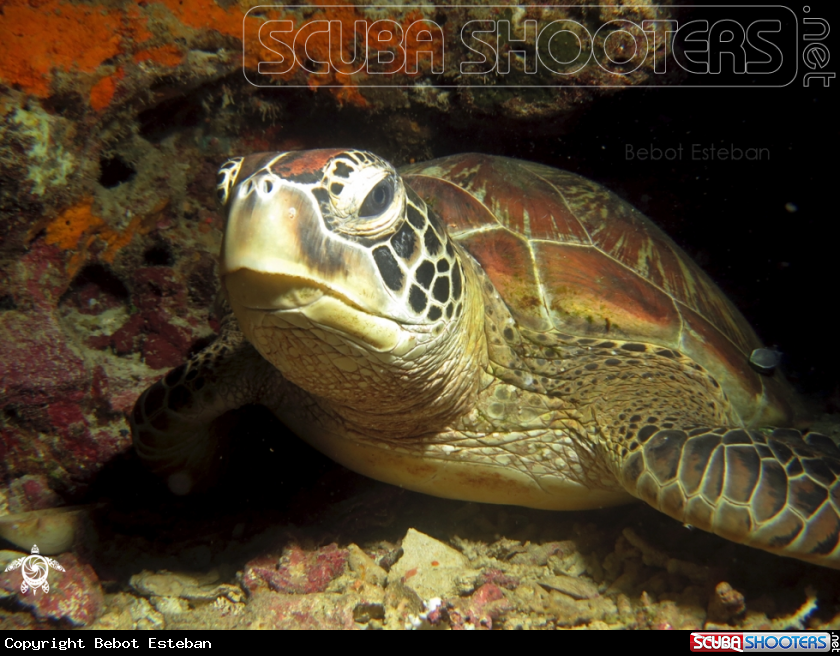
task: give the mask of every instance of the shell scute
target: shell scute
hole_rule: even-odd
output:
[[[726,387],[731,401],[739,408],[748,407],[751,399],[760,397],[763,393],[762,383],[758,375],[751,370],[748,359],[740,349],[720,332],[710,320],[689,308],[683,307],[681,313],[684,325],[678,349],[698,362],[702,363],[717,381],[739,380],[739,385]],[[751,419],[746,415],[745,420]]]
[[[625,265],[643,279],[661,289],[676,300],[705,317],[744,352],[749,352],[759,344],[755,334],[737,310],[708,277],[665,233],[634,207],[603,187],[574,174],[527,162],[525,167],[535,175],[553,183],[588,233],[593,244],[613,259]]]
[[[555,186],[538,177],[514,160],[499,158],[489,158],[482,155],[466,154],[450,157],[445,160],[446,165],[429,171],[429,175],[437,175],[452,182],[487,207],[501,225],[529,239],[545,239],[576,243],[589,243],[589,238],[584,228],[569,208],[559,198]],[[517,193],[527,188],[527,194]]]
[[[680,319],[672,299],[653,286],[640,281],[633,272],[591,247],[574,246],[546,241],[533,243],[548,308],[558,329],[575,334],[606,336],[614,338],[631,339],[644,336],[651,341],[673,345],[678,341]]]
[[[530,243],[521,236],[498,225],[495,229],[472,232],[462,237],[459,241],[480,264],[496,289],[505,301],[517,322],[531,330],[540,331],[549,330],[552,326],[545,307],[538,282],[533,254]]]
[[[523,326],[538,331],[553,330],[574,335],[647,342],[684,353],[715,376],[745,421],[771,424],[789,421],[791,414],[785,381],[763,378],[749,367],[749,353],[762,344],[746,320],[709,277],[668,236],[639,211],[606,188],[575,174],[530,162],[467,153],[407,167],[407,181],[445,216],[448,233],[478,260],[515,317]]]
[[[439,214],[444,226],[450,235],[457,238],[461,233],[497,225],[497,220],[486,206],[454,183],[440,178],[423,175],[409,175],[404,176],[406,183]]]

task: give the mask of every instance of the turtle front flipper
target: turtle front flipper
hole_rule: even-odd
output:
[[[840,449],[827,437],[814,433],[803,434],[793,429],[777,429],[771,432],[729,428],[663,429],[651,425],[641,428],[619,464],[619,479],[628,491],[675,519],[739,543],[840,570]]]
[[[144,392],[137,401],[131,416],[131,424],[134,447],[141,460],[155,472],[165,476],[172,492],[183,494],[205,487],[217,476],[224,461],[225,445],[228,434],[225,413],[247,404],[259,402],[260,391],[268,380],[278,377],[278,372],[260,356],[240,332],[232,316],[224,324],[220,338],[184,364],[174,369]]]

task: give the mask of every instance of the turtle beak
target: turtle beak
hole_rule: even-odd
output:
[[[254,326],[262,325],[266,313],[287,310],[298,311],[316,324],[333,328],[370,347],[383,351],[392,350],[401,338],[397,323],[377,316],[367,308],[383,307],[380,286],[361,282],[374,279],[373,262],[366,250],[337,239],[325,226],[315,199],[304,191],[273,176],[257,174],[235,189],[230,204],[220,261],[223,286],[243,331],[251,339]]]
[[[317,202],[309,192],[268,173],[258,172],[235,187],[230,201],[220,260],[220,269],[223,285],[230,299],[245,307],[263,310],[285,310],[299,308],[312,303],[326,294],[358,309],[375,314],[390,303],[380,285],[373,284],[378,275],[369,250],[339,237],[326,226]]]
[[[324,285],[317,282],[317,271],[311,271],[303,246],[318,218],[312,202],[301,190],[281,184],[278,189],[270,189],[271,195],[253,192],[242,198],[234,199],[231,204],[221,251],[220,268],[225,289],[243,305],[250,308],[270,310],[291,309],[311,303],[323,294]],[[258,179],[251,184],[261,185],[266,191],[266,182]],[[271,185],[278,185],[275,177]]]

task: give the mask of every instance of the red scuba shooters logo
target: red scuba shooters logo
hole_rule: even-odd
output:
[[[743,635],[740,633],[723,633],[715,632],[713,633],[692,633],[690,647],[691,651],[696,652],[743,652]]]
[[[754,631],[734,632],[720,632],[704,631],[702,632],[692,632],[690,636],[690,651],[695,652],[769,652],[788,653],[827,652],[832,649],[832,635],[828,632],[809,631],[793,632],[758,632]]]

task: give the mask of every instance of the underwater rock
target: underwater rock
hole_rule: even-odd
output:
[[[325,591],[331,581],[341,575],[348,561],[348,551],[331,544],[314,551],[305,551],[297,545],[287,548],[279,559],[268,555],[258,557],[250,561],[245,567],[241,577],[241,583],[248,592],[254,594],[258,589],[267,587],[273,591],[288,594],[307,594]]]
[[[502,590],[497,586],[491,583],[484,583],[470,598],[451,601],[448,605],[448,612],[451,628],[455,630],[474,629],[484,629],[488,630],[493,628],[493,621],[499,618],[506,612],[513,609],[513,605],[505,596]]]
[[[0,395],[3,407],[20,406],[36,409],[60,399],[80,401],[89,387],[90,380],[82,358],[70,347],[60,325],[55,309],[59,297],[67,284],[62,282],[63,270],[60,251],[55,247],[39,244],[20,260],[19,267],[21,273],[10,288],[15,309],[0,313],[0,363]]]
[[[72,280],[60,248],[36,240],[30,251],[20,258],[10,285],[10,306],[0,313],[0,453],[4,465],[0,471],[0,485],[5,486],[14,513],[77,501],[105,463],[130,448],[131,440],[125,418],[142,390],[157,376],[152,370],[166,368],[182,362],[194,342],[211,332],[205,320],[207,309],[196,310],[190,304],[180,270],[169,267],[141,267],[131,281],[132,294],[113,270],[98,264],[85,267]],[[139,310],[109,335],[107,326],[127,314],[129,302]],[[33,485],[35,478],[49,485],[36,494]],[[144,365],[133,360],[134,353],[146,360]],[[195,267],[184,267],[193,276]]]
[[[173,322],[183,311],[187,303],[186,287],[172,267],[156,266],[137,269],[133,275],[131,302],[139,310],[111,335],[102,335],[89,338],[86,343],[93,348],[100,349],[112,348],[114,353],[121,356],[140,351],[146,365],[153,369],[173,368],[183,362],[193,341],[193,336],[191,332]]]
[[[195,574],[183,572],[171,572],[164,570],[157,572],[144,571],[131,577],[129,584],[132,588],[142,595],[152,597],[172,598],[190,600],[213,601],[220,597],[226,597],[232,601],[239,602],[244,595],[238,586],[221,583],[217,572],[211,571],[206,574]]]
[[[728,583],[724,581],[719,583],[715,587],[714,592],[710,595],[710,599],[707,611],[708,621],[718,623],[733,624],[735,620],[743,616],[746,611],[746,606],[745,599],[742,593],[735,589]]]
[[[578,600],[585,599],[591,599],[598,596],[598,590],[596,585],[582,578],[567,576],[546,576],[538,580],[540,584],[549,589],[558,591]]]
[[[354,609],[366,601],[356,594],[317,594],[291,595],[259,591],[248,605],[249,629],[298,630],[332,630],[361,628],[354,618]]]
[[[519,579],[504,572],[500,569],[496,568],[488,568],[483,571],[480,581],[481,584],[491,583],[505,589],[512,590],[516,588],[520,583]]]
[[[77,539],[82,537],[85,522],[91,509],[91,506],[69,506],[43,509],[0,516],[0,537],[20,548],[31,549],[34,544],[39,545],[40,553],[47,555],[57,555],[69,550]]]
[[[415,591],[421,598],[426,600],[436,597],[444,598],[460,595],[478,576],[478,572],[471,567],[467,558],[457,550],[414,529],[409,529],[402,543],[403,555],[391,568],[388,574],[389,587],[395,581],[403,583]]]
[[[354,573],[359,579],[371,585],[384,586],[387,579],[387,572],[373,561],[364,551],[354,544],[350,544],[347,549],[348,553],[348,564],[350,571]]]
[[[418,594],[411,588],[397,580],[389,584],[385,591],[383,603],[385,612],[385,627],[394,630],[404,630],[420,623],[420,617],[425,609],[425,604]]]
[[[529,544],[521,551],[516,553],[510,557],[510,562],[516,564],[545,566],[552,556],[566,557],[576,553],[576,547],[574,542],[570,541],[565,541],[561,542],[551,542],[543,544]]]
[[[610,42],[610,48],[647,47],[645,61],[619,62],[620,56],[598,66],[561,66],[565,82],[578,82],[576,89],[538,87],[556,85],[557,72],[548,68],[552,21],[565,20],[583,49],[604,49],[606,39],[599,27],[608,21],[629,20],[638,24],[647,19],[666,20],[669,9],[617,4],[599,15],[558,8],[451,6],[445,15],[435,6],[390,7],[384,15],[382,8],[359,6],[334,9],[315,7],[261,8],[261,20],[291,20],[297,31],[275,33],[288,53],[293,50],[292,65],[273,72],[283,60],[276,50],[267,48],[257,31],[260,21],[242,22],[251,11],[235,3],[216,4],[210,0],[164,0],[148,5],[132,5],[104,11],[98,3],[60,8],[59,0],[45,0],[34,7],[23,0],[9,0],[5,20],[15,26],[0,48],[0,79],[41,99],[57,95],[88,119],[111,113],[134,100],[141,89],[153,88],[157,97],[170,100],[178,87],[221,78],[244,66],[248,84],[268,86],[283,84],[325,89],[339,103],[376,111],[402,105],[412,97],[389,86],[415,84],[419,90],[437,84],[475,86],[479,92],[441,97],[435,93],[418,94],[422,103],[456,109],[469,103],[489,114],[516,117],[531,106],[550,116],[586,96],[609,74],[621,73],[626,86],[650,81],[661,40],[625,38],[629,43]],[[362,66],[343,66],[334,59],[335,37],[313,27],[327,19],[353,33],[359,20],[367,29],[368,47],[390,55],[372,57]],[[501,21],[517,40],[527,36],[530,41],[526,65],[491,49],[475,34],[461,32],[472,21]],[[524,103],[508,103],[511,94],[492,93],[485,85],[499,84],[499,79],[472,80],[484,71],[536,89],[535,97]],[[277,109],[254,102],[254,111],[269,119]],[[571,53],[561,44],[562,54],[576,61],[581,52]],[[342,44],[349,62],[352,45],[349,40]],[[423,30],[435,37],[430,43],[420,38]],[[28,60],[20,61],[19,52],[32,52]],[[380,21],[386,17],[392,27],[384,29]],[[373,88],[356,88],[359,83]]]
[[[0,575],[0,589],[14,597],[18,603],[29,609],[38,620],[51,620],[74,626],[85,626],[93,622],[101,612],[104,601],[103,593],[98,579],[92,567],[82,562],[73,554],[68,553],[56,558],[65,571],[61,572],[50,568],[47,579],[50,587],[49,592],[30,589],[24,593],[19,589],[23,580],[21,568]],[[19,552],[15,557],[26,556]],[[4,568],[7,563],[0,560]]]
[[[101,616],[90,627],[97,630],[141,630],[162,629],[166,627],[165,617],[153,607],[147,599],[135,597],[123,592],[113,595],[108,601],[108,606]]]

